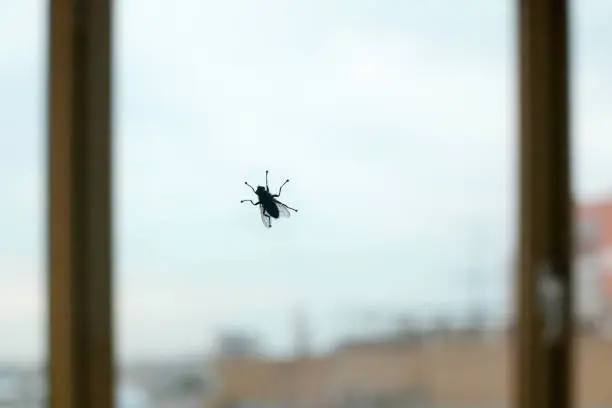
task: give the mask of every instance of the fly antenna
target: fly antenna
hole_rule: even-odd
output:
[[[256,195],[256,192],[254,188],[247,182],[245,180],[245,184],[251,188]]]

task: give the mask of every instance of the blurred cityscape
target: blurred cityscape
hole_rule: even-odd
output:
[[[486,310],[475,308],[471,317],[462,321],[442,315],[424,320],[419,316],[407,316],[399,311],[393,318],[396,322],[387,332],[367,333],[375,319],[364,311],[361,321],[366,334],[346,336],[331,349],[323,353],[311,348],[312,329],[305,314],[298,314],[291,335],[296,339],[293,355],[280,357],[268,354],[261,345],[266,341],[250,332],[233,331],[220,334],[213,350],[190,358],[134,364],[119,367],[116,408],[145,408],[330,407],[447,407],[507,407],[511,404],[514,330],[510,319],[489,315]],[[608,379],[612,377],[612,235],[612,198],[581,204],[576,210],[576,343],[577,407],[612,407],[612,394]],[[42,367],[4,364],[0,368],[0,408],[40,408],[45,406],[46,380]]]

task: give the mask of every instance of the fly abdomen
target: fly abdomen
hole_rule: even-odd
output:
[[[276,219],[277,218],[279,217],[279,210],[276,204],[272,201],[273,202],[266,202],[264,206],[265,209],[267,214]]]

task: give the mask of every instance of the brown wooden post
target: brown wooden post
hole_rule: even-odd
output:
[[[113,360],[112,302],[111,201],[111,0],[50,0],[49,5],[48,182],[49,348],[49,399],[51,408],[111,408],[113,404],[114,367]]]
[[[519,31],[520,79],[520,254],[517,304],[518,308],[518,333],[515,408],[535,407],[568,408],[573,404],[572,361],[572,281],[570,171],[568,49],[568,5],[566,0],[518,0]],[[537,279],[542,262],[548,262],[566,297],[561,308],[562,331],[555,342],[547,342],[541,334],[545,319],[538,311]]]

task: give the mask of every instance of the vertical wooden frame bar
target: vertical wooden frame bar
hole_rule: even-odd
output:
[[[519,0],[520,111],[520,255],[518,289],[518,333],[515,408],[537,407],[568,408],[573,404],[572,371],[572,312],[571,221],[569,134],[568,4],[566,0]],[[546,342],[542,335],[544,320],[539,311],[538,294],[537,290],[539,267],[543,261],[552,265],[552,273],[560,282],[565,298],[560,310],[562,317],[562,331],[556,342]]]
[[[48,171],[48,199],[49,325],[49,399],[51,408],[111,408],[113,404],[114,373],[112,337],[111,165],[111,0],[50,0],[49,6]]]

